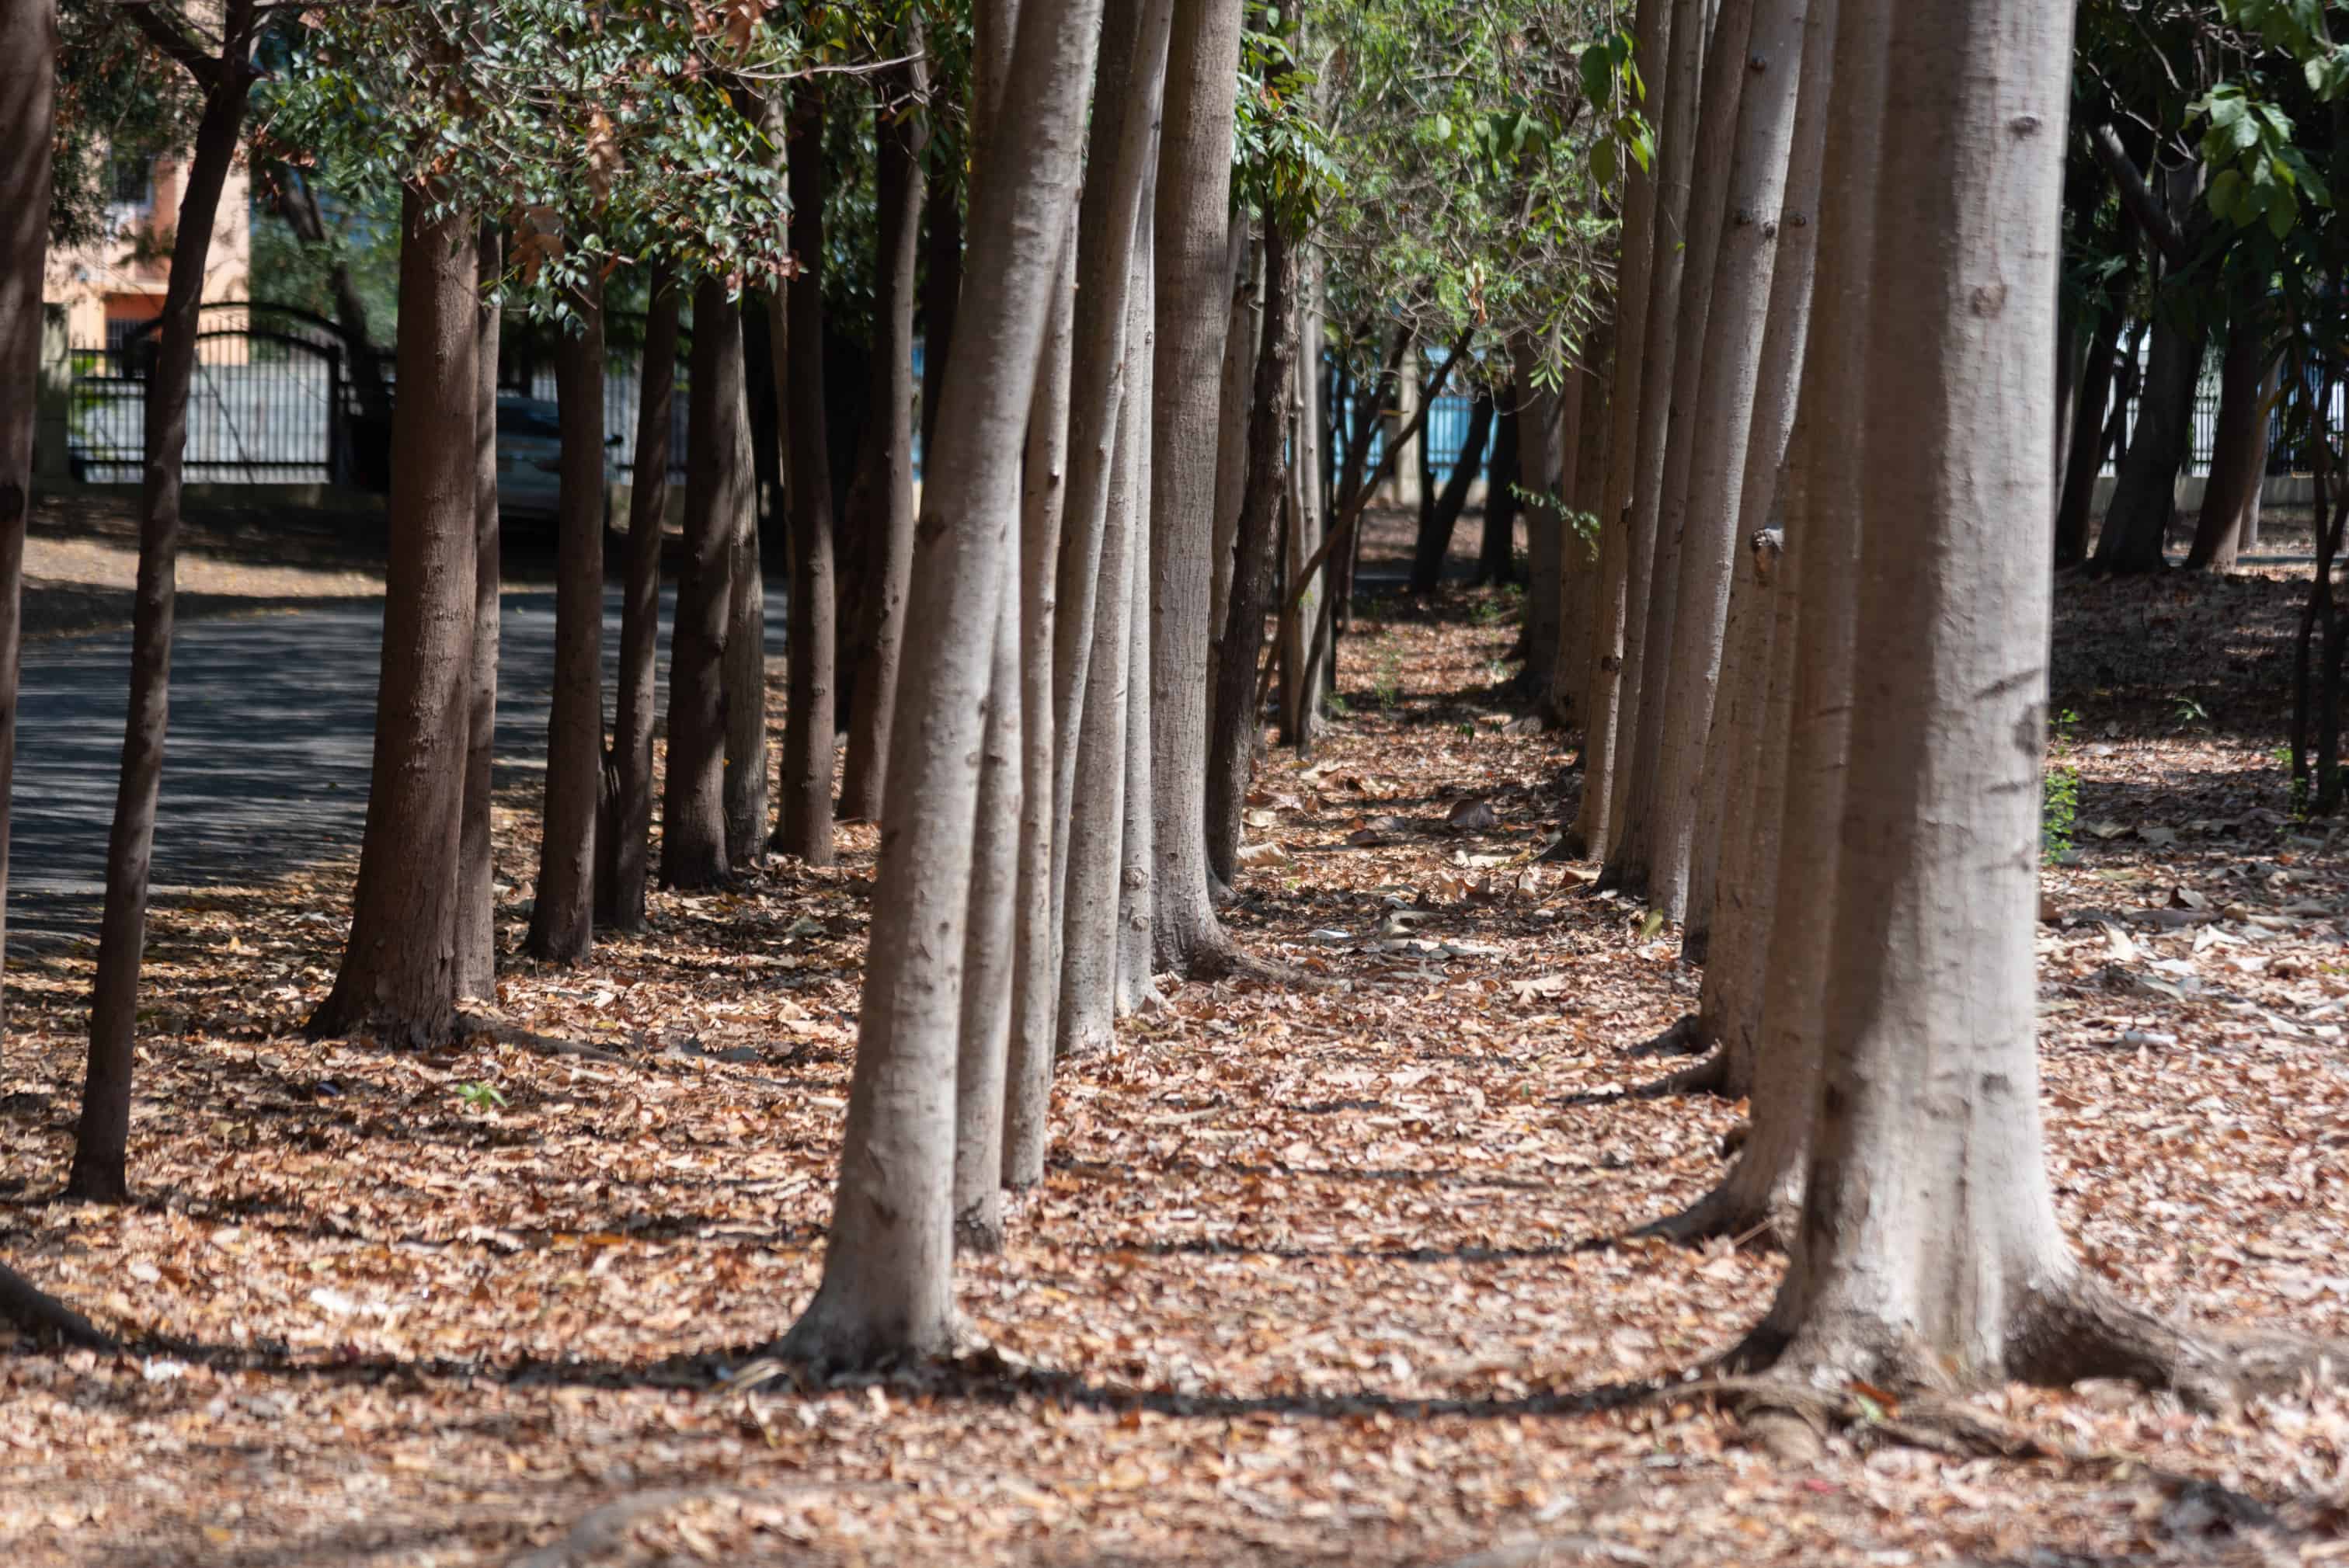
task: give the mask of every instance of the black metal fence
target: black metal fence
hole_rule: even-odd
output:
[[[346,482],[350,476],[347,386],[339,340],[333,328],[305,313],[237,304],[202,307],[190,396],[183,470],[188,480],[245,482]],[[67,452],[74,476],[89,482],[136,482],[143,467],[147,392],[156,362],[158,322],[109,333],[109,343],[71,346]]]

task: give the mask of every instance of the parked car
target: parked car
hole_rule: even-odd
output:
[[[550,521],[556,516],[560,485],[560,430],[556,402],[502,391],[498,397],[497,457],[499,507],[502,518]],[[620,438],[615,436],[606,440],[604,457],[605,505],[608,511],[610,490],[616,476],[612,456]]]

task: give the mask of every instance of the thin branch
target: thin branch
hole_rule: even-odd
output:
[[[2188,255],[2184,235],[2126,150],[2114,129],[2107,123],[2097,128],[2090,140],[2096,156],[2115,180],[2126,205],[2159,248],[2166,261],[2174,268],[2184,265]]]
[[[157,7],[151,0],[123,0],[121,9],[160,50],[186,68],[201,87],[211,89],[221,67],[219,59],[204,47],[197,34],[178,15]]]

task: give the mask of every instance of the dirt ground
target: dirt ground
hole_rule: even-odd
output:
[[[789,1325],[814,1282],[853,1047],[874,835],[850,827],[836,872],[771,863],[725,894],[655,894],[653,928],[564,973],[507,961],[497,1036],[430,1057],[301,1038],[297,1025],[330,982],[348,906],[345,864],[157,909],[129,1207],[57,1202],[75,1109],[89,955],[62,951],[10,967],[10,1047],[0,1067],[0,1253],[117,1329],[183,1341],[121,1358],[0,1347],[0,1548],[10,1564],[944,1563],[1773,1564],[2312,1563],[2349,1556],[2349,1402],[2330,1389],[2211,1416],[2120,1387],[1992,1390],[1976,1403],[2064,1457],[1958,1459],[1847,1436],[1814,1468],[1779,1468],[1686,1379],[1762,1313],[1781,1265],[1761,1243],[1683,1249],[1620,1238],[1715,1182],[1736,1105],[1630,1096],[1655,1068],[1622,1054],[1688,1006],[1697,981],[1630,906],[1586,891],[1593,868],[1534,861],[1576,799],[1571,750],[1519,717],[1505,597],[1461,589],[1433,607],[1389,600],[1361,618],[1340,719],[1309,769],[1276,751],[1259,773],[1234,928],[1247,947],[1348,982],[1341,991],[1168,984],[1169,1005],[1061,1073],[1049,1179],[1018,1211],[1006,1252],[959,1265],[960,1301],[989,1349],[945,1372],[742,1392],[736,1374]],[[2342,1181],[2349,1141],[2344,875],[2337,824],[2294,820],[2275,760],[2292,583],[2065,584],[2055,655],[2058,765],[2081,780],[2040,937],[2045,1109],[2058,1203],[2092,1267],[2140,1303],[2196,1322],[2349,1336]],[[512,797],[499,814],[508,948],[528,914],[535,802]],[[1471,798],[1493,807],[1493,826],[1455,831],[1447,812]]]

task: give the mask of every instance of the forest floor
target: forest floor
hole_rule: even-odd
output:
[[[0,1553],[11,1565],[585,1563],[1548,1564],[2304,1563],[2349,1558],[2349,1398],[2327,1391],[2207,1417],[2121,1387],[1995,1390],[1980,1404],[2072,1457],[1969,1460],[1839,1439],[1816,1467],[1781,1469],[1682,1378],[1733,1343],[1768,1304],[1781,1263],[1762,1245],[1682,1248],[1621,1238],[1711,1187],[1738,1106],[1631,1096],[1658,1068],[1623,1054],[1690,1006],[1696,980],[1633,906],[1587,892],[1593,867],[1534,862],[1574,800],[1571,753],[1522,718],[1510,686],[1511,597],[1462,590],[1434,606],[1369,605],[1341,660],[1346,708],[1309,768],[1278,752],[1260,770],[1235,929],[1248,948],[1350,983],[1331,992],[1167,983],[1168,1005],[1061,1073],[1049,1180],[1017,1210],[1006,1252],[961,1263],[959,1298],[990,1350],[946,1373],[741,1393],[725,1380],[786,1327],[815,1282],[853,1047],[874,834],[851,826],[835,872],[771,862],[725,894],[655,894],[653,928],[564,973],[507,961],[497,1029],[438,1057],[302,1039],[297,1026],[331,980],[348,911],[348,864],[175,899],[154,911],[129,1207],[61,1204],[92,955],[67,948],[10,965],[10,1047],[0,1067],[0,1254],[117,1330],[187,1342],[121,1358],[0,1343]],[[2336,824],[2295,820],[2274,758],[2298,583],[2252,577],[2063,587],[2054,765],[2078,772],[2078,807],[2040,932],[2046,1111],[2058,1203],[2091,1265],[2144,1305],[2197,1322],[2348,1336],[2348,882]],[[508,949],[527,913],[535,802],[509,795],[498,816]],[[1492,808],[1486,827],[1449,821],[1471,799]]]

